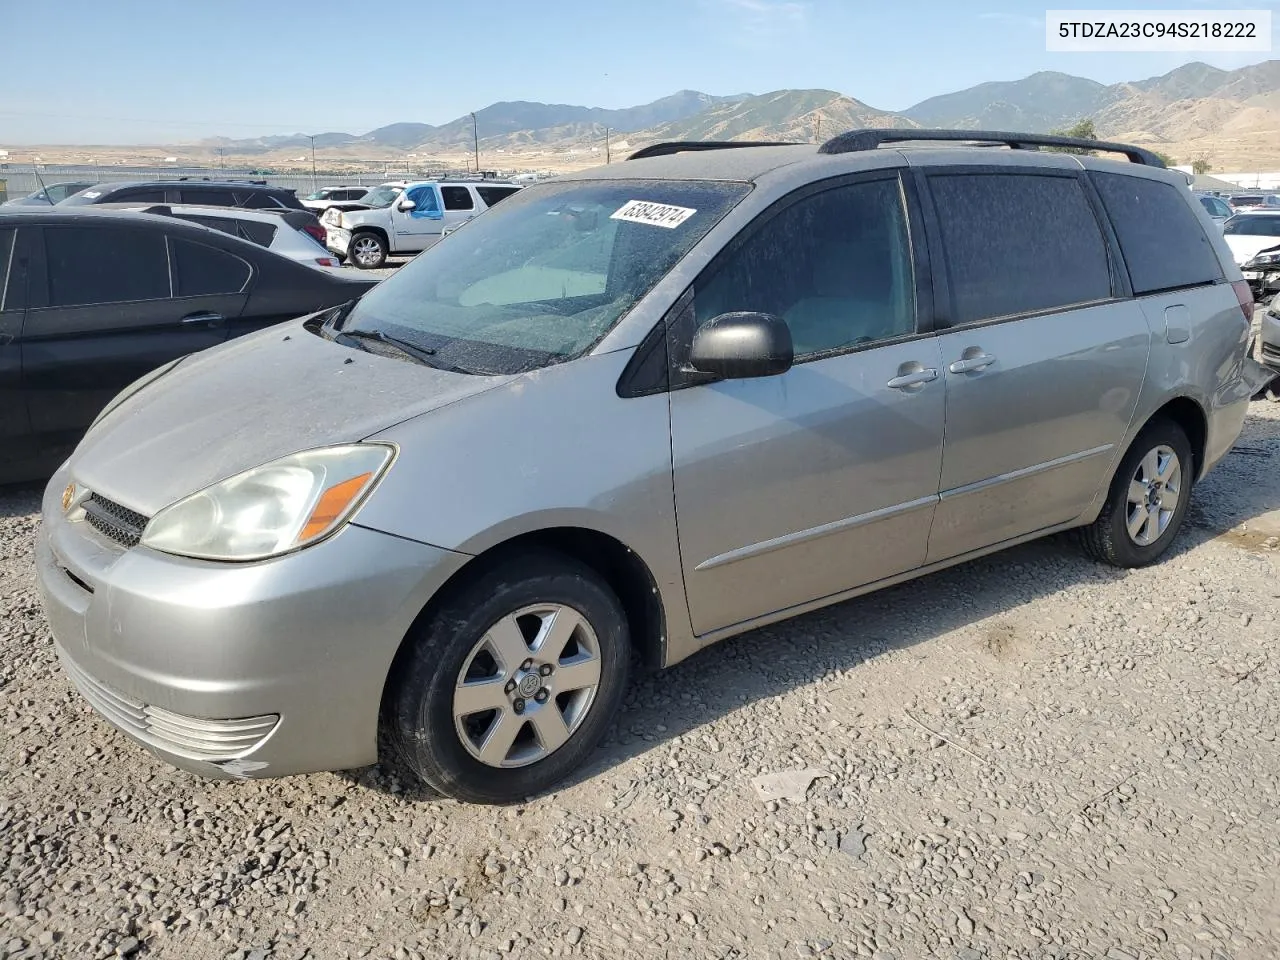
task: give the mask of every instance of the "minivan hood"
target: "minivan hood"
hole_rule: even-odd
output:
[[[72,478],[93,491],[148,516],[167,505],[217,481],[291,453],[320,446],[361,440],[393,425],[505,383],[513,377],[456,374],[343,346],[309,332],[300,320],[280,325],[189,357],[113,409],[84,438],[69,461]]]
[[[1242,265],[1263,250],[1280,244],[1280,238],[1272,236],[1238,235],[1226,235],[1225,239],[1237,264]]]

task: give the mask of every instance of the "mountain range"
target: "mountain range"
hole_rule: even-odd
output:
[[[1194,61],[1159,77],[1109,85],[1059,72],[1039,72],[1020,80],[992,82],[931,98],[899,112],[881,110],[834,90],[791,89],[756,95],[715,96],[687,89],[644,105],[617,110],[521,101],[499,102],[474,112],[482,152],[567,151],[602,142],[607,130],[630,147],[662,140],[717,139],[815,140],[857,127],[943,127],[1048,132],[1091,117],[1099,136],[1135,141],[1179,154],[1255,157],[1280,164],[1280,59],[1228,71]],[[427,156],[470,152],[473,142],[473,120],[469,114],[442,125],[408,122],[391,124],[360,135],[334,132],[314,136],[315,148],[331,155],[408,154]],[[248,140],[214,139],[201,142],[200,147],[252,155],[310,147],[312,137],[298,134]]]

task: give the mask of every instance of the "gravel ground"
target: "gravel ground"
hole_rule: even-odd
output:
[[[1025,958],[1263,958],[1280,956],[1280,658],[1280,404],[1255,403],[1237,449],[1202,485],[1177,550],[1158,567],[1124,573],[1087,562],[1065,537],[1043,541],[736,639],[635,683],[618,725],[581,778],[554,794],[515,808],[469,807],[425,797],[378,770],[260,782],[206,782],[167,767],[99,720],[58,671],[31,574],[31,539],[38,521],[35,489],[0,491],[0,957],[371,958],[637,957]],[[757,774],[807,768],[822,770],[802,799],[762,803],[750,783]]]

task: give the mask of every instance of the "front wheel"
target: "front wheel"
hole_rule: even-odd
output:
[[[353,265],[361,269],[375,269],[383,266],[388,255],[388,249],[386,244],[377,234],[366,232],[354,234],[350,241],[347,255]]]
[[[1096,559],[1120,567],[1139,567],[1154,563],[1171,545],[1186,515],[1194,478],[1194,458],[1184,430],[1172,420],[1158,419],[1147,425],[1138,435],[1122,460],[1110,487],[1107,500],[1095,522],[1080,531],[1081,541],[1087,552]]]
[[[388,741],[403,763],[433,790],[459,800],[484,803],[515,803],[545,790],[579,767],[607,729],[623,697],[630,652],[628,625],[617,596],[593,570],[566,556],[542,552],[505,560],[446,599],[411,635],[396,662],[384,701],[383,726]]]

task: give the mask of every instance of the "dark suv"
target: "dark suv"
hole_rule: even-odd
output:
[[[254,209],[305,209],[294,189],[270,186],[264,181],[215,180],[180,178],[174,180],[109,183],[100,184],[69,197],[60,202],[65,205],[78,205],[112,203],[174,203],[238,207]]]

